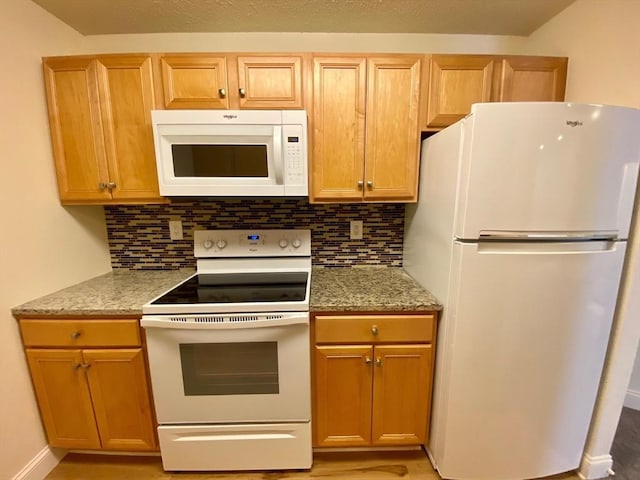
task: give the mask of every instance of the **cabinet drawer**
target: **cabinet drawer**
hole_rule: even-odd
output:
[[[58,320],[22,319],[20,325],[24,345],[33,347],[42,346],[53,347],[51,346],[66,347],[133,346],[140,346],[139,324],[137,319],[117,320]]]
[[[391,342],[407,342],[420,343],[433,341],[434,315],[371,315],[337,316],[315,316],[315,331],[316,343]]]

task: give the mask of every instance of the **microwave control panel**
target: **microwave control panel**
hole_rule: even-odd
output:
[[[302,125],[283,125],[282,128],[284,155],[284,164],[286,181],[285,182],[286,185],[301,185],[306,184],[307,178],[306,165],[307,167],[306,157],[307,153],[305,149],[306,142],[304,142],[303,131]]]

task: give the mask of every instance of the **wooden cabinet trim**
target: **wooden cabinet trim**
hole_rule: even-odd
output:
[[[489,102],[491,98],[492,85],[495,57],[490,55],[432,55],[431,59],[428,103],[427,110],[427,128],[445,127],[461,119],[469,112],[471,103],[480,102]],[[470,86],[464,84],[465,79],[460,74],[451,87],[451,92],[444,84],[444,73],[449,72],[480,72],[481,76],[480,88],[477,92],[469,91]],[[466,91],[467,95],[475,94],[474,98],[468,101],[464,99],[461,103],[454,104],[453,100],[460,101],[459,95],[455,94],[460,91]]]
[[[420,111],[420,87],[422,68],[422,56],[405,56],[367,57],[367,83],[366,124],[366,135],[363,196],[366,201],[415,201],[417,197],[420,135],[419,115]]]
[[[431,345],[378,345],[374,347],[374,361],[372,445],[397,445],[404,444],[413,445],[425,443],[425,431],[429,417],[430,382],[431,378],[433,349]]]
[[[100,449],[100,441],[93,411],[91,397],[84,370],[81,366],[83,362],[81,350],[27,349],[26,354],[35,392],[49,444],[54,447]]]
[[[362,343],[395,342],[409,342],[413,343],[430,342],[434,341],[435,316],[431,315],[338,315],[334,316],[320,315],[315,317],[315,336],[317,344],[330,343]],[[373,333],[374,329],[378,333]]]
[[[63,201],[87,199],[98,201],[111,198],[109,192],[99,188],[100,181],[108,182],[108,172],[106,166],[106,156],[97,88],[97,78],[96,59],[89,57],[50,57],[43,59],[43,64],[48,113],[60,199]],[[85,76],[81,81],[70,76],[75,73]],[[61,88],[61,82],[66,82],[67,88]],[[85,168],[77,169],[80,161]]]
[[[314,380],[316,400],[316,409],[313,422],[315,446],[358,446],[369,445],[371,438],[372,378],[373,374],[371,361],[373,350],[371,346],[316,346],[315,351],[315,373]]]
[[[229,109],[229,88],[227,80],[227,60],[225,56],[221,55],[193,54],[165,54],[160,56],[161,75],[163,80],[164,102],[164,107],[168,109],[183,109],[196,108]],[[181,69],[187,69],[199,72],[211,70],[215,83],[205,88],[209,92],[206,94],[194,94],[187,97],[181,95],[179,89],[185,86],[175,75]],[[221,94],[220,89],[225,89],[225,95]]]
[[[141,346],[140,329],[138,320],[58,320],[24,319],[19,321],[24,346],[32,347],[116,347]]]
[[[294,109],[300,109],[304,107],[303,84],[303,55],[277,56],[238,55],[236,59],[237,63],[237,89],[234,95],[239,95],[239,109],[283,109],[287,108]],[[270,92],[272,82],[278,80],[273,78],[274,70],[283,70],[288,73],[289,90],[279,95]],[[262,72],[262,76],[253,76],[253,72]],[[259,95],[259,90],[262,83],[263,95]],[[240,95],[240,89],[244,90],[244,95]]]
[[[539,92],[532,92],[533,100],[540,101],[563,101],[565,96],[568,61],[567,57],[557,57],[508,56],[500,58],[500,76],[497,75],[496,82],[498,83],[496,100],[500,102],[517,101],[529,101],[529,98],[514,98],[514,77],[517,72],[536,74],[546,73],[551,76],[551,86],[550,90],[546,92],[546,98],[541,98]]]
[[[316,56],[313,60],[314,81],[313,86],[313,126],[312,145],[313,151],[310,168],[311,176],[310,201],[361,201],[364,187],[363,169],[365,154],[366,65],[366,57]]]
[[[102,448],[118,450],[153,450],[155,446],[155,427],[152,414],[150,397],[143,352],[141,348],[135,349],[83,349],[83,357],[85,364],[90,366],[86,370]]]

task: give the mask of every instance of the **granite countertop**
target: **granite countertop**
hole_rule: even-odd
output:
[[[23,304],[12,309],[15,317],[42,316],[141,316],[144,304],[194,273],[192,269],[162,271],[116,270]],[[384,267],[347,267],[333,268],[313,267],[310,306],[312,312],[348,311],[371,312],[396,311],[425,311],[440,310],[441,306],[431,294],[420,286],[400,268]]]
[[[142,305],[196,272],[192,269],[172,270],[126,270],[122,269],[110,272],[26,303],[12,309],[12,314],[17,317],[45,315],[66,316],[90,315],[107,316],[142,316]]]
[[[404,311],[426,311],[441,310],[442,306],[432,294],[423,288],[401,268],[387,267],[372,267],[367,266],[348,268],[331,268],[313,267],[310,307],[311,312],[351,311],[365,312]]]

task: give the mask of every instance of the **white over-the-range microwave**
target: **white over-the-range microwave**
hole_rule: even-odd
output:
[[[308,196],[307,117],[305,110],[153,110],[152,115],[153,131],[160,192],[164,196]]]

